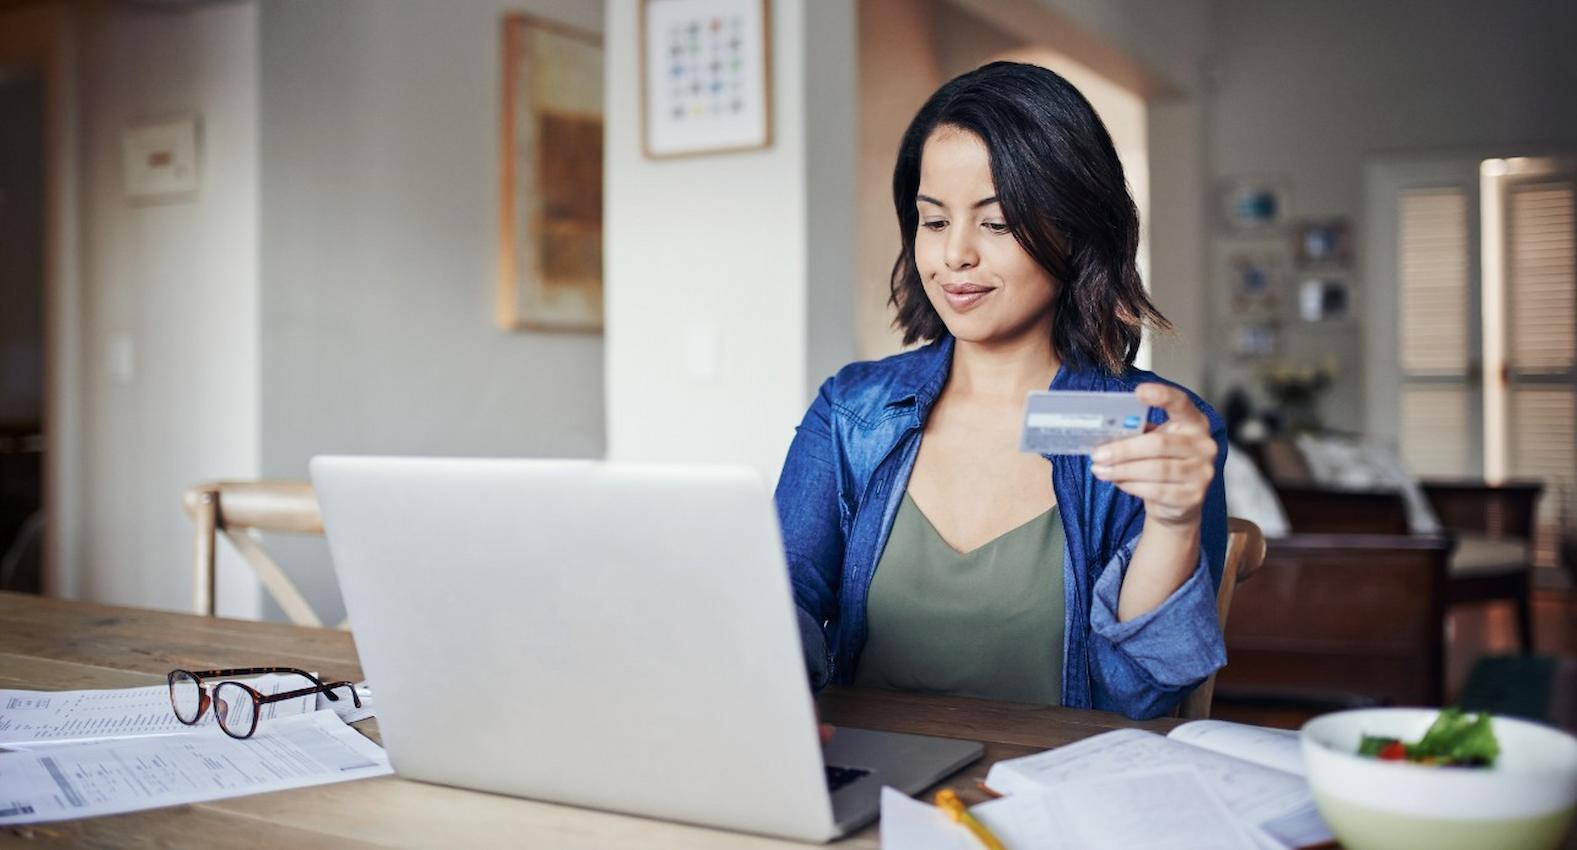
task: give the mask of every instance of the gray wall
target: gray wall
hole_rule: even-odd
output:
[[[493,323],[498,167],[500,16],[507,11],[526,11],[600,33],[602,3],[565,0],[436,3],[413,0],[281,0],[260,6],[261,95],[262,471],[265,477],[304,478],[310,457],[323,452],[542,457],[599,456],[605,451],[602,337],[502,332]],[[342,611],[322,540],[272,540],[268,543],[326,621],[337,622]]]
[[[189,610],[192,598],[192,525],[180,509],[182,490],[200,481],[258,475],[257,210],[257,6],[233,2],[175,15],[116,4],[87,8],[79,23],[79,57],[81,268],[80,314],[68,313],[60,330],[68,340],[81,322],[80,481],[81,500],[59,528],[74,529],[77,556],[61,564],[60,586],[86,599],[143,607]],[[124,187],[122,131],[143,121],[181,114],[197,115],[200,188],[194,197],[151,201],[128,199]],[[228,550],[220,563],[218,609],[226,615],[257,616],[258,586]]]
[[[1356,235],[1353,286],[1359,320],[1342,328],[1301,327],[1288,311],[1284,358],[1311,364],[1335,356],[1343,373],[1323,409],[1328,424],[1357,431],[1364,425],[1363,378],[1367,364],[1394,353],[1363,351],[1362,323],[1377,290],[1396,286],[1393,279],[1362,280],[1362,170],[1375,157],[1419,156],[1468,148],[1507,155],[1577,144],[1577,4],[1531,0],[1486,4],[1472,0],[1439,0],[1380,3],[1352,0],[1312,3],[1223,0],[1215,6],[1213,78],[1206,132],[1209,173],[1216,178],[1242,174],[1278,173],[1289,179],[1296,216],[1348,216]],[[1255,365],[1233,362],[1226,349],[1230,316],[1226,280],[1226,259],[1236,247],[1252,248],[1264,241],[1228,236],[1211,214],[1214,237],[1209,259],[1215,280],[1212,383],[1218,397],[1232,382],[1257,383]]]

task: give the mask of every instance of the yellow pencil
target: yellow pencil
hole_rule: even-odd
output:
[[[936,793],[935,805],[946,813],[951,819],[967,828],[988,850],[1006,850],[1005,846],[977,819],[971,814],[952,789],[942,789]]]

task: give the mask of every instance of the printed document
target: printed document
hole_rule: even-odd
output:
[[[1042,850],[1260,850],[1270,844],[1233,816],[1192,767],[1175,766],[1086,781],[1069,781],[983,803],[972,808],[971,813],[1008,847]],[[939,810],[889,788],[883,790],[880,832],[883,850],[980,850],[980,842]]]
[[[193,727],[181,723],[174,715],[167,684],[133,688],[68,691],[0,690],[0,747],[8,750],[31,749],[38,746],[157,735],[177,735],[210,728],[219,731],[212,706]],[[318,708],[317,695],[311,695],[265,704],[258,723],[260,732],[272,719],[311,713]],[[242,680],[266,696],[311,685],[309,681],[297,675],[268,675]],[[341,688],[341,702],[352,703]],[[210,696],[219,679],[208,683]]]
[[[263,726],[248,740],[233,739],[214,726],[193,734],[105,740],[0,754],[0,827],[128,812],[392,774],[385,752],[328,710],[280,718]]]
[[[1074,780],[1091,781],[1108,776],[1118,777],[1155,768],[1183,765],[1195,768],[1204,783],[1237,818],[1263,832],[1283,847],[1303,847],[1332,841],[1332,836],[1318,814],[1302,772],[1301,757],[1295,757],[1296,738],[1258,727],[1210,721],[1206,725],[1184,724],[1167,737],[1135,729],[1114,730],[1057,749],[993,764],[985,783],[999,793],[1015,795]]]

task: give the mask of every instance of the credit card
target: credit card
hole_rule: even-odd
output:
[[[1143,433],[1149,409],[1133,392],[1036,391],[1028,394],[1019,450],[1039,454],[1088,455],[1104,443]]]

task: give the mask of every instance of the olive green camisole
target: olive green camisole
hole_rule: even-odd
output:
[[[946,543],[906,492],[871,584],[867,600],[868,634],[853,681],[854,685],[1053,705],[1060,703],[1064,629],[1064,533],[1057,507],[967,553],[959,553]]]

